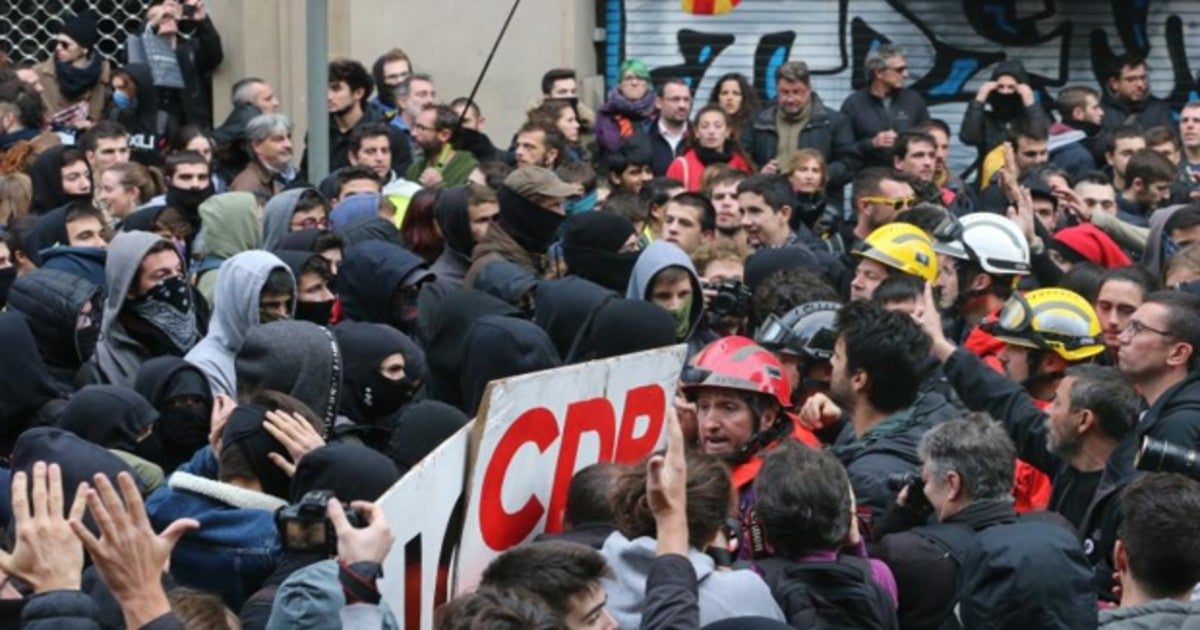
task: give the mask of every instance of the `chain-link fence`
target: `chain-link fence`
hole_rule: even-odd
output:
[[[53,36],[60,29],[62,17],[84,11],[93,11],[98,17],[99,42],[96,48],[107,58],[116,59],[123,48],[127,35],[140,27],[148,0],[0,0],[0,50],[6,51],[13,61],[19,63],[27,60],[40,61],[49,58],[53,52]]]

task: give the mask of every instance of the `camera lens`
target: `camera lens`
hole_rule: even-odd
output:
[[[1172,472],[1182,474],[1194,479],[1200,479],[1200,453],[1163,440],[1157,440],[1146,437],[1135,459],[1135,465],[1138,470],[1154,472]]]

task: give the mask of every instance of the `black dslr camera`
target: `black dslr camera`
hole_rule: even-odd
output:
[[[1135,466],[1137,470],[1149,472],[1166,472],[1182,474],[1192,479],[1200,481],[1200,452],[1186,448],[1170,442],[1153,439],[1148,437],[1143,440],[1142,445],[1135,457]]]
[[[319,490],[306,493],[298,503],[285,506],[277,511],[275,517],[276,526],[285,549],[289,551],[308,552],[323,552],[333,557],[337,552],[337,536],[335,528],[327,516],[327,503],[335,497],[331,491]],[[343,504],[348,522],[355,528],[367,527],[366,517],[359,511]]]
[[[723,316],[735,316],[739,317],[747,315],[750,311],[752,299],[752,293],[748,286],[738,280],[730,280],[708,287],[715,290],[716,294],[710,306],[710,311],[715,314]]]

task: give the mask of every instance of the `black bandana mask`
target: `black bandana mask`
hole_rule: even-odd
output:
[[[143,319],[165,334],[180,351],[188,351],[197,340],[198,334],[190,287],[183,277],[175,276],[158,283],[145,294],[131,302],[132,309]]]
[[[200,205],[216,193],[211,180],[205,188],[193,189],[185,189],[172,186],[168,186],[165,200],[167,205],[180,211],[191,217],[198,217],[198,210]]]
[[[295,310],[294,319],[301,321],[308,321],[323,326],[328,326],[331,319],[335,300],[312,302],[298,301]]]
[[[1008,94],[1001,94],[997,92],[993,92],[988,96],[987,101],[991,106],[993,113],[1001,120],[1011,120],[1023,114],[1025,107],[1021,95],[1016,93]]]

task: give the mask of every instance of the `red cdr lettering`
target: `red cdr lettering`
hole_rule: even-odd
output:
[[[543,452],[558,438],[559,432],[555,416],[542,406],[525,412],[513,423],[498,444],[485,472],[480,493],[480,527],[484,541],[492,550],[503,551],[521,542],[537,525],[544,513],[544,507],[536,496],[531,496],[525,504],[514,513],[507,512],[502,503],[502,488],[511,460],[522,445],[532,442]]]
[[[627,393],[614,457],[614,461],[621,464],[629,464],[639,462],[653,451],[664,428],[666,396],[662,386],[655,384],[651,384],[632,389]],[[649,421],[646,431],[642,435],[634,437],[633,433],[637,419],[643,416],[647,417]]]
[[[616,432],[614,411],[610,402],[604,398],[594,398],[570,404],[567,409],[563,435],[554,477],[546,526],[546,532],[556,533],[561,531],[566,499],[570,482],[576,468],[580,438],[585,433],[595,433],[600,437],[599,461],[611,461]]]

